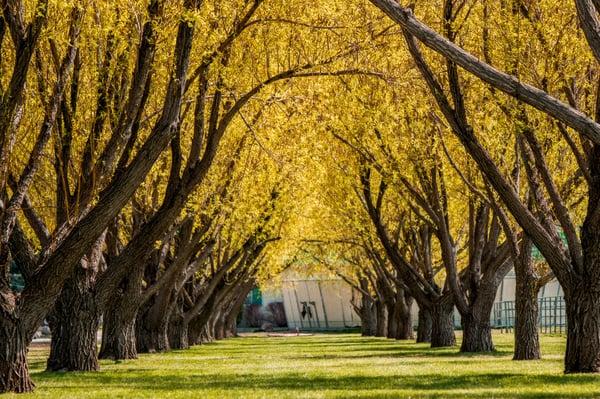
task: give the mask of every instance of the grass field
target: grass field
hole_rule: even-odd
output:
[[[175,398],[357,398],[437,397],[600,397],[600,375],[562,375],[562,362],[565,340],[559,336],[543,336],[543,361],[517,362],[511,361],[512,335],[498,334],[494,336],[498,351],[491,355],[460,355],[457,348],[431,349],[411,342],[362,337],[350,334],[340,335],[322,335],[281,338],[258,336],[231,339],[186,350],[162,354],[143,355],[137,360],[118,363],[102,361],[102,371],[95,373],[43,373],[46,350],[34,349],[31,353],[33,377],[38,386],[34,397],[67,398],[169,397]]]

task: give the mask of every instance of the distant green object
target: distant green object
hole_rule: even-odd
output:
[[[13,261],[11,264],[11,269],[10,273],[11,281],[11,287],[14,291],[19,292],[23,291],[25,284],[25,282],[16,263]]]
[[[536,246],[533,246],[532,251],[532,257],[534,261],[544,261],[545,259],[539,250]],[[560,232],[559,230],[559,235],[564,245],[567,246],[568,244],[565,233],[561,230]]]
[[[259,288],[255,288],[250,292],[248,300],[248,304],[255,305],[261,305],[261,307],[263,303],[262,298],[262,294]]]

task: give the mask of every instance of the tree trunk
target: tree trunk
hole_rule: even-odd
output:
[[[385,337],[387,333],[387,314],[385,305],[380,301],[376,301],[375,304],[376,311],[377,327],[375,336],[380,337]]]
[[[431,313],[429,309],[423,306],[419,306],[418,317],[418,323],[416,343],[430,343],[432,334],[432,320]]]
[[[461,322],[463,330],[463,337],[460,352],[491,352],[495,350],[492,339],[490,318],[495,299],[495,297],[501,278],[490,280],[483,278],[478,288],[475,301],[470,307],[470,313],[461,316]]]
[[[144,318],[138,317],[136,329],[136,338],[137,348],[140,353],[147,353],[164,352],[170,350],[168,331],[168,320],[160,319],[157,324],[150,323]]]
[[[403,295],[404,303],[402,303],[398,317],[398,329],[396,339],[403,340],[409,340],[414,339],[414,335],[411,309],[412,311],[413,298],[407,295]]]
[[[432,319],[431,342],[431,348],[440,347],[445,347],[454,346],[456,343],[453,321],[453,312],[454,310],[452,302],[448,303],[441,302],[439,303],[434,303],[430,310]]]
[[[538,326],[539,314],[539,309],[538,296],[541,286],[533,266],[532,253],[532,243],[528,236],[524,236],[521,243],[519,256],[514,262],[514,267],[516,280],[515,305],[514,337],[515,339],[514,360],[535,360],[541,358]]]
[[[32,392],[35,387],[30,377],[28,368],[27,357],[29,339],[25,335],[21,328],[15,322],[8,318],[2,317],[0,320],[0,393],[13,392],[21,393],[28,392]]]
[[[237,337],[237,315],[240,313],[238,312],[242,309],[237,309],[237,311],[230,312],[230,314],[225,318],[225,322],[224,326],[225,330],[225,336],[226,338],[230,338]]]
[[[188,324],[188,341],[190,346],[199,345],[202,343],[202,328],[196,325],[193,321]]]
[[[537,283],[537,279],[533,273],[522,272],[515,268],[516,274],[515,320],[514,331],[515,346],[513,360],[535,360],[541,358],[538,326],[539,312],[538,294],[540,288]]]
[[[401,313],[400,304],[396,301],[390,301],[386,303],[386,308],[388,317],[387,322],[387,338],[393,339],[397,338],[398,334],[400,319],[400,311]]]
[[[203,310],[201,313],[191,320],[188,324],[188,338],[190,345],[198,345],[207,342],[213,342],[213,337],[208,332],[208,319],[205,312]]]
[[[120,307],[112,308],[104,314],[102,336],[102,343],[99,357],[102,359],[112,359],[116,360],[137,359],[136,338],[135,334],[136,326],[136,312],[132,309],[124,309]]]
[[[463,330],[463,337],[460,352],[489,352],[494,351],[494,346],[492,341],[490,321],[490,315],[472,311],[473,312],[461,317],[461,322]]]
[[[209,343],[214,341],[215,339],[213,334],[211,330],[208,325],[204,325],[201,329],[200,336],[200,343]]]
[[[227,314],[225,318],[225,334],[227,338],[237,337],[237,327],[238,317],[244,308],[244,302],[247,297],[250,290],[243,289],[237,296],[236,300],[235,300],[231,309]]]
[[[212,317],[209,323],[213,335],[216,340],[221,340],[225,338],[225,335],[223,323],[222,309],[220,307],[217,309],[215,309]]]
[[[88,277],[78,273],[74,278],[67,281],[55,305],[54,309],[48,318],[49,325],[52,333],[50,354],[47,363],[47,371],[95,371],[99,370],[97,347],[97,336],[100,314],[94,293],[86,282],[80,280]]]
[[[595,373],[600,372],[600,219],[600,145],[596,144],[591,148],[589,161],[591,180],[589,187],[587,213],[581,229],[581,242],[583,257],[581,269],[577,274],[571,275],[570,281],[563,283],[567,321],[567,344],[565,356],[565,373]],[[599,106],[596,111],[600,111]]]
[[[183,319],[172,314],[169,326],[169,344],[172,349],[188,349],[190,345],[188,335],[189,327],[187,323],[185,323]]]
[[[377,329],[377,320],[373,303],[368,307],[364,307],[366,306],[361,307],[360,315],[361,319],[361,332],[362,336],[375,336]]]
[[[363,336],[375,336],[376,332],[376,316],[374,307],[375,307],[373,300],[369,297],[365,295],[362,295],[360,312],[359,312],[361,320],[361,332]]]
[[[565,297],[567,317],[567,345],[565,357],[565,373],[595,373],[600,371],[600,294],[597,290],[593,290],[591,286],[598,283],[589,281],[584,284],[571,290],[565,290]]]

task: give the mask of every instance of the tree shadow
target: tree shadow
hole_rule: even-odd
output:
[[[436,374],[371,376],[358,375],[334,376],[313,376],[302,373],[264,374],[241,373],[237,374],[205,374],[191,371],[185,375],[163,373],[159,375],[148,375],[147,370],[131,368],[115,373],[81,373],[75,376],[78,382],[75,387],[71,380],[64,384],[58,383],[62,379],[72,379],[73,375],[48,373],[44,372],[36,375],[36,379],[41,382],[52,382],[52,388],[67,392],[73,389],[95,389],[106,386],[152,392],[159,397],[165,395],[167,391],[197,391],[201,397],[200,392],[209,390],[230,391],[248,391],[257,390],[272,392],[272,397],[276,397],[283,392],[287,394],[293,393],[330,391],[339,392],[342,398],[344,393],[353,392],[359,397],[372,398],[395,397],[418,392],[428,397],[463,397],[467,396],[494,397],[582,397],[580,392],[568,393],[565,387],[596,383],[599,377],[590,375],[572,377],[561,375],[528,376],[526,380],[519,373],[495,373],[470,375],[444,376]],[[545,387],[543,392],[537,391],[516,393],[523,384]],[[590,397],[600,395],[600,386],[596,385],[596,390],[588,392]],[[562,390],[554,392],[551,390],[560,386]]]

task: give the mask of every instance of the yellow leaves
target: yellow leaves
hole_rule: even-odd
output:
[[[164,15],[155,25],[158,37],[150,95],[141,120],[140,141],[148,135],[160,114],[166,82],[173,72],[173,45],[180,19],[196,25],[190,70],[190,75],[212,55],[216,59],[208,73],[208,94],[204,111],[208,114],[218,89],[226,105],[216,116],[221,118],[246,93],[279,73],[311,64],[320,65],[304,72],[332,73],[352,69],[380,74],[317,76],[282,81],[264,88],[237,114],[228,128],[208,177],[189,200],[185,212],[207,215],[218,208],[223,229],[239,239],[253,231],[263,216],[275,187],[279,195],[268,232],[282,237],[269,252],[267,263],[274,269],[293,254],[305,239],[337,240],[353,236],[374,236],[358,194],[357,174],[360,158],[369,155],[368,163],[378,167],[374,185],[382,178],[390,188],[382,204],[387,223],[397,228],[399,215],[412,205],[400,183],[403,177],[417,185],[417,169],[442,168],[449,197],[449,218],[457,237],[463,227],[467,198],[471,193],[454,169],[455,165],[479,188],[484,188],[480,175],[458,141],[452,135],[405,48],[402,32],[365,0],[341,1],[265,0],[244,26],[239,25],[253,1],[205,1],[199,10],[185,10],[181,1],[165,2]],[[573,2],[538,0],[528,14],[514,8],[515,2],[467,1],[452,26],[458,31],[456,41],[474,54],[564,99],[569,91],[579,109],[590,112],[594,106],[598,69],[577,29]],[[99,96],[100,71],[111,45],[113,49],[109,66],[113,102],[124,101],[129,86],[142,27],[146,20],[147,1],[131,0],[121,2],[90,0],[81,37],[78,109],[93,110]],[[470,125],[507,176],[513,167],[515,156],[514,142],[520,128],[514,121],[518,104],[461,71],[460,76]],[[11,167],[17,172],[32,144],[34,127],[40,123],[43,100],[36,88],[41,80],[50,86],[56,75],[48,39],[54,40],[60,53],[65,49],[68,14],[75,1],[50,0],[49,18],[40,55],[41,71],[29,75],[25,117],[20,128]],[[560,185],[570,181],[577,167],[554,122],[530,109],[525,110],[544,146],[550,168]],[[136,194],[136,201],[150,208],[156,207],[166,190],[172,156],[166,150]],[[82,111],[73,119],[73,150],[67,178],[74,185],[95,113]],[[44,204],[44,218],[51,220],[55,203],[52,181],[56,179],[52,157],[46,159],[31,193],[35,204]],[[182,162],[187,162],[194,128],[196,81],[185,95],[181,123]],[[439,30],[443,30],[442,1],[417,2],[415,13]],[[94,156],[104,149],[121,116],[108,106],[108,119],[94,144]],[[446,61],[422,48],[441,86],[447,87]],[[4,44],[0,80],[5,88],[14,56],[10,44]],[[227,169],[232,158],[237,158],[226,197],[217,195],[228,175]],[[25,19],[32,18],[35,0],[27,0]],[[576,198],[584,191],[580,182],[576,182],[571,194]],[[585,203],[580,201],[573,209],[577,213]],[[235,151],[244,136],[243,151]],[[527,188],[523,178],[520,189],[523,193]],[[453,161],[445,155],[442,140]],[[236,37],[230,48],[223,44]],[[57,135],[52,144],[61,145]]]

